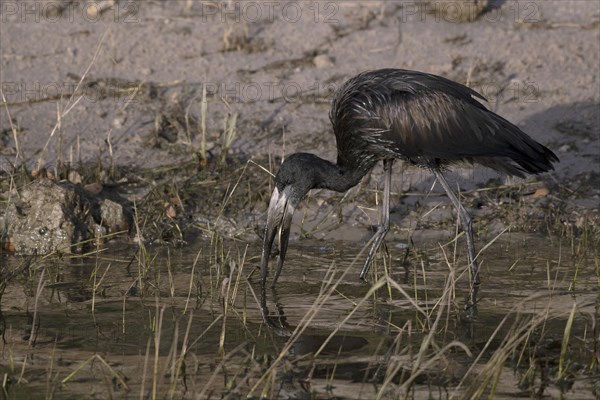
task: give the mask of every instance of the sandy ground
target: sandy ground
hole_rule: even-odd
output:
[[[32,169],[40,165],[51,167],[59,161],[112,161],[121,166],[154,167],[190,159],[190,154],[200,148],[200,122],[202,91],[206,88],[208,149],[217,152],[225,119],[237,114],[237,131],[230,152],[244,159],[269,155],[282,156],[302,149],[335,160],[335,141],[328,118],[330,95],[344,80],[363,70],[394,67],[437,73],[473,87],[489,99],[488,107],[522,127],[530,135],[553,150],[562,160],[547,180],[566,183],[580,178],[586,186],[586,205],[597,208],[600,161],[600,113],[599,109],[600,1],[493,1],[494,7],[474,22],[459,22],[470,9],[461,2],[437,2],[437,12],[430,3],[378,1],[325,1],[223,2],[201,1],[2,1],[0,33],[2,105],[0,115],[0,163],[5,170],[18,161],[16,137],[25,164]],[[482,167],[462,169],[462,188],[483,182],[496,175]],[[410,170],[408,177],[395,183],[405,189],[432,182],[428,173]],[[156,127],[170,118],[180,124],[173,137],[163,138]]]

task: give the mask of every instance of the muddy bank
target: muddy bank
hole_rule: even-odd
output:
[[[272,175],[276,170],[277,159],[249,160],[226,158],[225,162],[198,159],[194,162],[144,170],[132,168],[111,170],[98,165],[81,167],[82,175],[73,167],[64,168],[55,175],[43,170],[32,176],[25,170],[2,175],[3,199],[7,205],[6,213],[0,220],[3,228],[2,241],[4,250],[16,254],[80,253],[108,240],[131,241],[179,247],[198,240],[209,239],[215,235],[251,242],[261,240],[266,210],[272,189]],[[575,177],[566,184],[535,178],[511,184],[490,181],[480,187],[461,192],[462,202],[474,218],[476,235],[484,242],[504,232],[524,232],[542,235],[555,234],[575,238],[584,236],[596,241],[600,240],[600,217],[594,195],[590,196],[599,185],[600,174],[586,173]],[[293,219],[292,240],[311,238],[366,243],[379,223],[379,205],[380,193],[377,189],[377,170],[365,178],[361,184],[344,194],[315,190],[303,201]],[[410,183],[405,191],[398,187],[392,191],[391,230],[387,241],[399,243],[436,239],[447,240],[455,235],[457,217],[452,205],[441,189],[420,192],[410,190]],[[425,182],[434,183],[432,175]],[[77,183],[69,181],[75,176]]]

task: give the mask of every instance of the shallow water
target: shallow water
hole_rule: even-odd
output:
[[[1,368],[5,398],[140,398],[233,398],[266,395],[271,398],[373,398],[377,396],[419,398],[466,398],[495,393],[495,398],[529,397],[541,393],[552,398],[594,398],[598,391],[599,334],[596,324],[599,308],[598,250],[580,240],[573,245],[535,236],[506,234],[480,254],[482,279],[477,321],[463,324],[459,317],[469,285],[461,237],[456,255],[453,244],[419,243],[408,251],[390,242],[374,263],[367,284],[357,282],[363,256],[357,243],[304,240],[291,242],[285,266],[275,292],[267,290],[270,328],[262,320],[258,299],[260,292],[258,281],[259,245],[216,240],[176,249],[116,245],[84,258],[2,258],[6,286],[1,299],[3,337]]]

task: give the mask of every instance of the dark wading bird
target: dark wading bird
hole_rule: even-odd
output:
[[[384,187],[381,225],[376,229],[366,261],[358,277],[364,281],[372,260],[389,229],[390,189],[393,163],[396,158],[431,171],[444,189],[456,209],[466,235],[470,268],[471,288],[466,307],[475,317],[477,292],[480,283],[473,234],[472,220],[443,175],[444,170],[456,163],[480,164],[505,174],[524,177],[526,173],[537,174],[554,169],[552,163],[559,160],[552,151],[535,141],[516,126],[483,106],[476,98],[486,100],[483,96],[467,87],[447,79],[426,73],[397,69],[381,69],[362,73],[347,81],[336,94],[330,112],[330,118],[336,138],[338,155],[336,164],[307,153],[295,153],[286,158],[275,177],[275,186],[269,205],[262,252],[261,269],[262,305],[266,309],[265,288],[268,271],[268,261],[275,236],[279,233],[279,260],[271,286],[274,287],[282,269],[288,243],[292,216],[298,204],[311,189],[326,189],[343,192],[353,187],[381,160],[384,168]]]

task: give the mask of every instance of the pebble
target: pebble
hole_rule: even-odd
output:
[[[96,195],[100,193],[102,191],[103,187],[101,184],[97,183],[90,183],[92,184],[88,184],[83,187],[86,192]]]
[[[334,65],[332,58],[325,54],[321,54],[314,57],[313,61],[314,65],[318,68],[326,68],[333,67]]]
[[[76,184],[81,184],[82,182],[82,178],[80,174],[76,171],[74,170],[70,170],[68,173],[68,179],[71,183]]]
[[[115,129],[120,129],[123,127],[125,120],[125,118],[123,117],[115,117],[117,118],[113,119],[112,124]]]
[[[543,197],[547,196],[550,192],[550,190],[549,189],[545,187],[541,187],[541,188],[536,189],[534,193],[533,194],[534,197]]]

